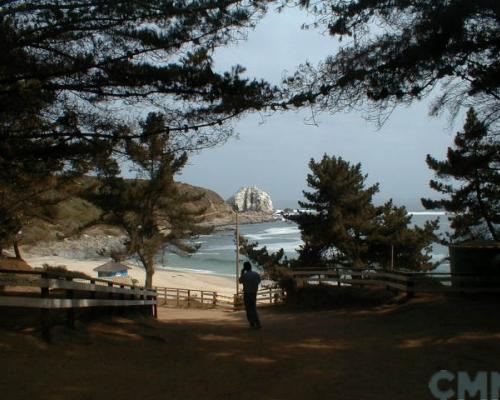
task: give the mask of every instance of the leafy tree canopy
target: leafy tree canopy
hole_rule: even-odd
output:
[[[441,92],[430,111],[435,114],[447,106],[454,116],[464,106],[475,106],[482,119],[491,124],[498,123],[500,116],[500,62],[498,58],[500,47],[500,3],[495,0],[357,0],[353,1],[335,0],[318,1],[299,0],[300,5],[317,16],[314,26],[341,40],[339,50],[316,67],[309,64],[302,65],[295,75],[286,80],[285,85],[289,92],[289,104],[300,106],[312,104],[318,109],[333,111],[354,108],[367,110],[370,117],[376,117],[381,123],[397,104],[407,104],[433,93]]]

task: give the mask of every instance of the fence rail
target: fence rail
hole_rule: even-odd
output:
[[[362,270],[353,270],[345,268],[337,268],[329,270],[297,270],[291,272],[292,276],[302,280],[308,284],[319,284],[323,283],[353,286],[376,286],[390,288],[406,293],[409,298],[419,293],[456,293],[460,294],[467,293],[477,294],[486,293],[500,293],[500,271],[496,274],[447,273],[429,272],[391,271],[378,271],[366,269]]]
[[[159,304],[191,307],[192,306],[209,307],[217,305],[217,292],[213,291],[199,290],[181,288],[159,287],[154,287],[157,293]]]
[[[179,288],[159,287],[154,287],[157,294],[158,304],[162,305],[182,307],[197,307],[206,308],[225,307],[239,309],[243,304],[243,294],[229,296],[220,294],[215,291],[197,290]],[[257,305],[262,306],[281,303],[284,299],[284,294],[283,290],[276,288],[266,288],[258,291],[257,296]]]
[[[149,315],[157,317],[157,292],[153,290],[113,281],[87,277],[78,274],[43,270],[37,271],[22,271],[6,269],[0,269],[0,307],[11,307],[39,309],[41,313],[42,333],[46,340],[50,339],[50,310],[67,310],[67,321],[70,326],[74,325],[75,309],[94,308],[139,308]]]

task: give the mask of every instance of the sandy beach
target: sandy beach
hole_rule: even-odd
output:
[[[164,269],[157,269],[153,279],[154,286],[174,288],[183,288],[197,290],[205,290],[216,291],[220,294],[229,296],[235,293],[235,285],[234,280],[228,277],[206,274]],[[64,266],[71,271],[78,271],[86,274],[97,278],[97,274],[93,269],[109,261],[109,258],[98,258],[81,260],[79,259],[72,259],[59,256],[47,256],[25,255],[24,259],[32,268],[41,267],[45,264],[52,266]],[[144,284],[145,276],[144,270],[134,263],[130,262],[123,262],[131,268],[128,273],[131,278],[137,280],[140,286]]]

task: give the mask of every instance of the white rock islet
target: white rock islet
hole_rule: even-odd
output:
[[[226,201],[236,210],[240,212],[254,212],[273,213],[273,204],[269,194],[255,186],[249,187],[242,187],[230,198]]]

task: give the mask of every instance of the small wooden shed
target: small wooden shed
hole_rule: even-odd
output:
[[[128,277],[128,270],[132,268],[115,261],[111,261],[106,263],[93,269],[98,273],[98,277],[106,277],[104,278],[113,277]]]

